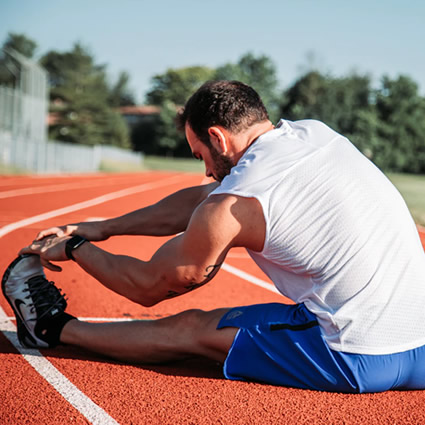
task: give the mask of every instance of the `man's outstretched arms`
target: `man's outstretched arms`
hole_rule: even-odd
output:
[[[195,209],[218,185],[218,183],[211,183],[211,184],[192,187],[181,190],[166,197],[153,205],[142,208],[129,213],[122,216],[102,221],[76,223],[62,226],[48,228],[42,231],[37,235],[36,240],[40,240],[50,235],[61,236],[68,236],[77,234],[91,241],[100,241],[105,240],[112,236],[121,235],[138,235],[161,236],[173,235],[181,232],[185,230]]]
[[[202,286],[212,279],[218,271],[229,249],[234,246],[243,246],[257,251],[261,250],[264,242],[265,226],[261,208],[256,200],[232,196],[218,195],[209,198],[196,209],[185,232],[168,241],[157,251],[149,261],[142,261],[132,257],[111,254],[90,243],[85,243],[73,252],[74,258],[81,267],[108,288],[142,305],[151,306],[161,301],[181,295]],[[39,254],[43,262],[65,260],[64,247],[69,236],[47,238],[35,242],[21,252]]]

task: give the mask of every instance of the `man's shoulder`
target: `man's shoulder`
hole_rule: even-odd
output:
[[[198,228],[208,229],[215,234],[227,234],[231,235],[231,246],[238,246],[247,248],[256,251],[261,251],[264,245],[266,226],[262,207],[259,201],[255,198],[223,193],[211,196],[204,201],[199,207],[193,220],[200,226]]]
[[[239,204],[244,202],[244,197],[235,194],[229,193],[222,193],[213,191],[207,199],[201,204],[204,208],[215,209],[227,209],[233,205],[237,204],[239,201]]]

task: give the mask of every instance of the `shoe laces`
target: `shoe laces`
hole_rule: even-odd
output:
[[[48,281],[42,274],[28,279],[27,284],[28,288],[23,291],[30,292],[26,299],[32,299],[31,310],[30,308],[31,313],[37,312],[37,316],[36,321],[40,319],[51,311],[55,307],[62,311],[64,311],[66,307],[66,303],[65,294],[61,294],[61,289],[56,287],[52,281]]]

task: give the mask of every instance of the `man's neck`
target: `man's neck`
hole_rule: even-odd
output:
[[[274,126],[271,121],[268,120],[263,122],[254,124],[244,131],[234,136],[235,154],[233,158],[235,165],[250,146],[262,135],[274,129]]]

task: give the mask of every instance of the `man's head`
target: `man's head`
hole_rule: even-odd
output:
[[[201,86],[190,98],[186,104],[183,110],[178,113],[177,117],[179,129],[183,131],[187,123],[200,140],[208,146],[210,146],[210,137],[208,133],[209,128],[215,126],[220,126],[236,134],[256,123],[262,122],[269,119],[267,111],[261,99],[256,91],[249,86],[237,81],[210,81]]]
[[[262,126],[266,123],[270,123],[267,112],[258,94],[250,87],[240,82],[234,81],[212,81],[206,83],[198,89],[187,102],[183,110],[178,113],[177,120],[179,129],[185,131],[190,146],[195,157],[205,161],[206,174],[220,181],[229,173],[231,168],[236,164],[238,157],[242,154],[242,150],[248,147],[254,136],[258,137],[258,125]]]

